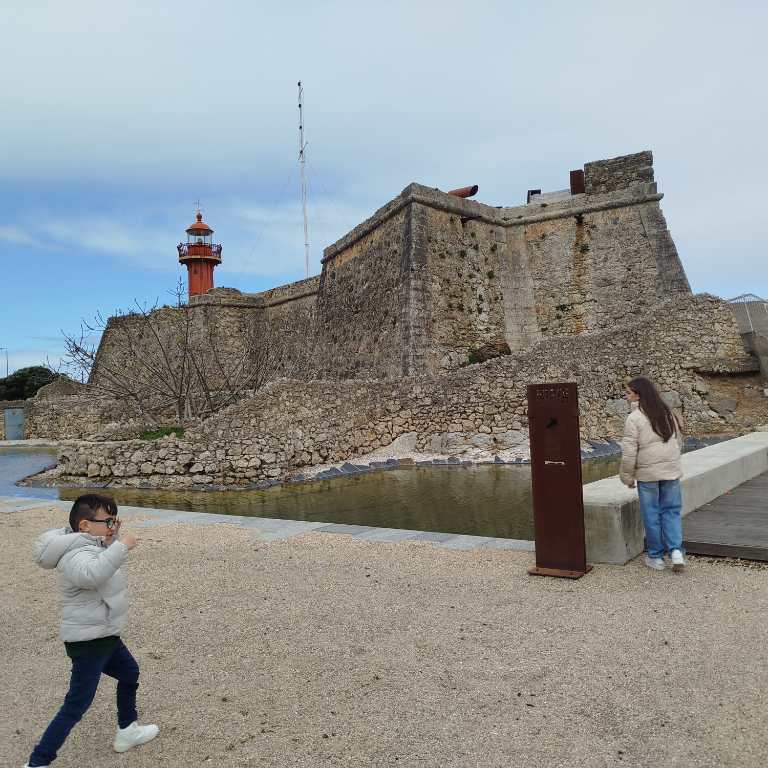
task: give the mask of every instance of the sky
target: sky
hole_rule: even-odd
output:
[[[478,183],[477,200],[492,205],[522,205],[527,189],[566,189],[570,172],[588,162],[651,149],[663,212],[694,291],[730,298],[747,292],[768,298],[764,218],[768,156],[765,149],[768,4],[762,2],[550,0],[546,3],[432,0],[336,2],[174,1],[0,0],[2,108],[0,115],[0,377],[7,347],[9,372],[32,364],[57,363],[63,350],[62,334],[78,331],[81,321],[134,306],[170,302],[169,292],[185,273],[175,248],[195,219],[196,199],[223,252],[214,283],[252,293],[305,278],[296,82],[304,84],[311,274],[319,274],[323,250],[414,182],[446,190]]]

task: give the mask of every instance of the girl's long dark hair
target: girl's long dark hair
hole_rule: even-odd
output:
[[[679,422],[668,406],[662,399],[654,384],[648,379],[640,377],[630,381],[627,386],[639,396],[639,408],[648,418],[654,432],[666,442],[675,435],[677,430],[682,431]]]

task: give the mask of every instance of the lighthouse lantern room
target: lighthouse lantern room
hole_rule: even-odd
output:
[[[202,222],[202,215],[198,209],[196,222],[187,229],[187,243],[178,244],[179,262],[186,265],[188,270],[188,293],[190,297],[204,293],[214,286],[213,281],[213,271],[216,266],[221,263],[221,254],[222,246],[212,243],[213,230],[209,226]]]

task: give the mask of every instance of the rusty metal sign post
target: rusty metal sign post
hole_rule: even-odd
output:
[[[536,566],[529,574],[577,579],[593,568],[586,563],[586,554],[580,444],[578,396],[576,383],[547,383],[527,386],[536,559]]]

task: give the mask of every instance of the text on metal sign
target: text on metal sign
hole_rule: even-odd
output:
[[[567,388],[559,388],[535,389],[536,404],[565,404],[569,403],[569,396],[570,392]]]

